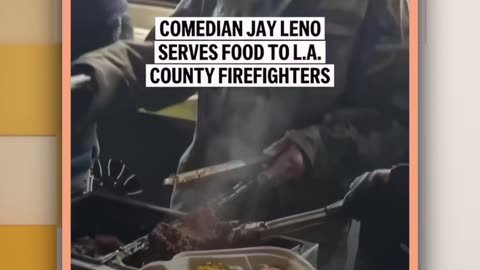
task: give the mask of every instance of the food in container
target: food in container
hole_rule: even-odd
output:
[[[207,263],[199,265],[195,267],[195,270],[244,270],[242,267],[238,266],[229,266],[224,264],[220,262],[207,262]]]

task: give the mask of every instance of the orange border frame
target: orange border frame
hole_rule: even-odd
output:
[[[62,0],[62,152],[62,226],[62,269],[65,270],[71,270],[71,181],[71,104],[70,100],[71,96],[71,89],[70,85],[71,73],[71,4],[70,0]]]
[[[71,269],[71,212],[71,157],[71,126],[70,79],[71,57],[70,53],[71,43],[71,5],[70,0],[62,0],[62,158],[62,270],[67,270]],[[410,265],[409,270],[418,270],[418,27],[418,0],[410,0],[410,16],[409,63],[410,67],[409,71],[410,99],[409,105],[410,155],[409,159],[410,169],[410,246],[409,244]]]
[[[418,78],[418,32],[419,28],[418,21],[418,0],[410,0],[410,16],[409,63],[409,83],[410,89],[409,100],[409,127],[410,137],[409,144],[410,154],[409,158],[410,178],[410,193],[409,218],[410,224],[409,255],[410,257],[409,270],[418,270],[418,213],[418,129],[418,87],[419,83]]]

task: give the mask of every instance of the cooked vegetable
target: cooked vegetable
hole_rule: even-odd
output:
[[[207,262],[207,263],[200,265],[199,265],[194,269],[197,270],[227,270],[231,269],[223,264],[224,263]]]

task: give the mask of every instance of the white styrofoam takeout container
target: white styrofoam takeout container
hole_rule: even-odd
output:
[[[208,262],[222,263],[226,266],[230,266],[232,270],[258,270],[260,265],[265,264],[283,270],[316,270],[312,265],[299,255],[287,249],[274,247],[253,247],[251,248],[230,249],[218,250],[183,252],[178,254],[169,261],[159,261],[148,264],[141,269],[144,270],[194,270],[197,266],[202,265]]]

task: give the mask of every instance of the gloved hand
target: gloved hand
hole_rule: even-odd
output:
[[[344,199],[343,208],[347,216],[360,221],[360,229],[358,249],[355,261],[355,269],[408,269],[409,223],[409,170],[408,165],[399,165],[389,169],[381,169],[365,173],[354,180],[349,191]]]
[[[357,220],[372,219],[405,219],[408,221],[409,184],[408,165],[399,165],[389,169],[379,169],[365,173],[357,177],[352,183],[349,190],[344,199],[343,209],[346,215]]]
[[[261,186],[271,184],[275,186],[289,182],[297,181],[303,178],[306,170],[305,159],[301,150],[296,144],[287,137],[283,137],[264,150],[264,154],[274,157],[274,161],[262,172],[259,174],[258,179]]]

